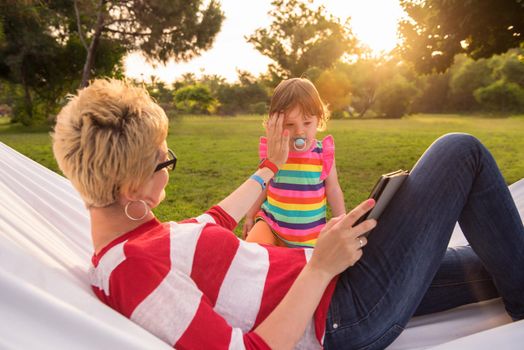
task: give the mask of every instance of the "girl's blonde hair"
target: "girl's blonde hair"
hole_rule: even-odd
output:
[[[168,120],[163,110],[151,98],[145,89],[136,87],[122,81],[111,79],[94,80],[90,86],[79,91],[77,96],[71,95],[66,106],[59,112],[53,134],[53,152],[61,170],[79,192],[87,207],[104,207],[115,203],[122,192],[131,193],[139,189],[152,175],[159,160],[159,148],[167,136]]]
[[[329,114],[324,104],[321,99],[319,94],[312,82],[304,78],[293,78],[281,81],[274,91],[270,105],[269,114],[264,121],[265,126],[267,118],[275,113],[282,112],[286,113],[297,106],[299,107],[304,115],[310,117],[315,115],[318,119],[318,131],[325,130],[329,118]]]

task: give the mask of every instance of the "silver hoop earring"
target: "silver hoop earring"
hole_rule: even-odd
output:
[[[135,221],[139,221],[145,218],[149,212],[149,210],[148,206],[146,202],[142,200],[137,200],[139,201],[131,201],[126,204],[124,210],[126,215],[130,220]],[[145,212],[141,217],[137,218],[133,217],[128,213],[128,209],[130,204],[135,202],[139,202],[143,204],[145,209]]]

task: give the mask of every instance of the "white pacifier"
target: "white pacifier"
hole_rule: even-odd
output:
[[[306,139],[302,137],[297,137],[299,138],[295,138],[294,141],[293,145],[296,151],[302,151],[306,149],[307,145]]]

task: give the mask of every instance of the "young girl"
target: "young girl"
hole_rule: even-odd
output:
[[[327,136],[321,141],[316,140],[316,132],[325,129],[328,118],[328,114],[315,87],[309,80],[301,78],[293,78],[281,82],[276,88],[272,97],[269,115],[280,114],[279,118],[284,118],[284,127],[290,135],[289,156],[286,163],[269,183],[253,207],[247,213],[243,230],[243,234],[247,241],[290,247],[313,247],[320,232],[326,222],[326,199],[329,204],[334,217],[345,214],[344,197],[338,181],[334,155],[334,141],[331,135]],[[262,163],[267,157],[266,137],[260,139],[259,153]]]

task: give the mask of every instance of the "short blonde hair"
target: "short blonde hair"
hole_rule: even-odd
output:
[[[92,82],[90,86],[79,91],[77,95],[71,95],[67,104],[59,113],[56,120],[56,125],[52,134],[54,155],[61,170],[79,192],[87,207],[106,207],[116,202],[120,194],[124,191],[131,193],[135,191],[151,177],[159,159],[159,148],[167,136],[168,120],[163,109],[152,100],[145,89],[133,86],[126,82],[112,79],[99,79]]]
[[[287,113],[298,105],[304,115],[310,117],[315,115],[318,119],[318,130],[325,130],[329,118],[329,114],[324,104],[321,99],[319,94],[313,83],[309,80],[304,78],[293,78],[281,81],[274,91],[271,101],[269,112],[269,117],[275,113],[282,112]],[[267,119],[263,122],[266,123]]]

